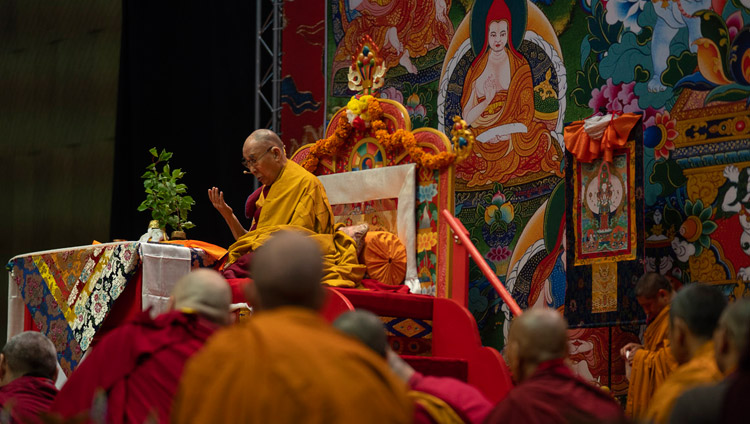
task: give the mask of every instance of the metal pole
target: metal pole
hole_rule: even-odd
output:
[[[262,12],[262,0],[256,0],[256,26],[255,49],[255,71],[254,75],[255,83],[254,85],[256,90],[254,102],[254,128],[260,128],[260,97],[259,93],[261,88],[260,79],[261,81],[261,53],[260,42],[262,31],[262,20],[261,16]]]
[[[279,133],[279,118],[278,114],[280,109],[280,62],[281,58],[280,39],[280,33],[281,29],[280,20],[280,12],[283,2],[280,0],[272,0],[273,12],[273,23],[272,32],[273,44],[272,48],[273,52],[272,63],[272,104],[271,110],[272,114],[271,129],[275,132]]]
[[[517,317],[521,315],[522,311],[516,302],[488,265],[477,249],[468,237],[468,232],[460,221],[448,212],[447,210],[443,209],[442,214],[446,221],[452,229],[454,234],[466,248],[469,254],[474,260],[484,275],[498,293],[502,299],[508,306],[512,314]]]

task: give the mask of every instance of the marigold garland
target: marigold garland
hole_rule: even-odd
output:
[[[402,149],[408,153],[413,162],[422,167],[432,170],[441,169],[451,165],[456,159],[456,154],[452,152],[441,152],[437,154],[428,153],[418,146],[414,135],[409,131],[399,129],[392,133],[387,132],[387,127],[383,119],[383,110],[376,98],[369,96],[365,97],[367,106],[363,111],[359,111],[355,120],[365,115],[369,120],[364,120],[366,126],[369,122],[370,131],[387,152],[392,153]],[[309,150],[309,154],[301,164],[307,171],[314,172],[318,166],[321,156],[335,156],[343,152],[348,146],[348,142],[351,138],[354,128],[346,116],[341,116],[338,121],[336,130],[331,136],[317,141]]]

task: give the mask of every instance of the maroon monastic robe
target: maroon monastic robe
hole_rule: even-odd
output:
[[[49,408],[58,392],[53,381],[45,377],[23,376],[12,381],[0,388],[0,409],[10,408],[11,418],[11,423],[35,423],[40,413],[46,412]]]
[[[623,417],[622,408],[605,392],[574,375],[561,359],[541,363],[534,375],[522,382],[509,392],[508,396],[497,405],[485,422],[489,424],[504,423],[545,424],[616,420]]]
[[[409,380],[408,385],[410,389],[432,395],[446,402],[463,420],[467,424],[482,423],[492,410],[492,403],[476,388],[457,379],[446,377],[441,377],[425,376],[416,371]]]
[[[194,354],[214,331],[218,327],[196,314],[172,311],[151,320],[146,311],[135,320],[114,330],[103,339],[73,373],[60,392],[51,409],[67,418],[89,410],[97,389],[102,388],[107,394],[107,423],[142,422],[150,415],[158,418],[159,422],[168,422],[171,406],[186,360]]]

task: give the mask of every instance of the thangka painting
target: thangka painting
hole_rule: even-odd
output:
[[[575,251],[575,265],[591,264],[598,262],[608,262],[634,259],[636,231],[634,206],[635,200],[634,181],[635,149],[631,142],[631,147],[615,151],[611,163],[600,158],[590,163],[584,163],[573,159],[573,165],[575,170],[573,186],[575,207],[573,209],[574,234],[576,238]]]
[[[612,163],[600,158],[589,163],[579,162],[570,151],[566,151],[566,173],[567,187],[573,187],[572,194],[565,203],[567,227],[573,230],[566,233],[568,249],[566,253],[566,285],[564,313],[571,328],[581,328],[640,323],[644,317],[634,295],[635,284],[644,271],[644,232],[643,127],[639,118],[631,131],[623,148],[613,150]]]

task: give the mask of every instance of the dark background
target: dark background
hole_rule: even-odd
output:
[[[0,0],[0,186],[3,192],[0,210],[0,259],[5,265],[11,257],[29,252],[109,241],[115,238],[134,240],[146,231],[151,214],[135,210],[145,197],[141,177],[151,157],[147,150],[153,147],[174,152],[170,165],[188,172],[183,180],[196,203],[189,217],[197,226],[187,236],[227,247],[233,240],[229,229],[207,199],[206,190],[213,185],[221,188],[244,225],[244,200],[252,190],[253,176],[243,175],[240,163],[242,142],[253,129],[255,2],[239,1],[150,2],[130,0],[80,0],[64,2],[37,0]],[[0,271],[0,337],[6,329],[7,271]]]
[[[137,212],[137,207],[145,197],[140,177],[150,161],[149,148],[154,147],[174,152],[170,165],[188,172],[183,180],[196,203],[189,217],[197,226],[189,231],[187,236],[227,247],[233,241],[230,231],[207,197],[207,189],[215,185],[224,191],[227,201],[240,218],[244,218],[244,199],[252,192],[253,177],[242,174],[241,149],[244,140],[253,129],[253,92],[255,3],[251,2],[189,2],[175,6],[159,2],[125,1],[123,5],[123,27],[115,144],[114,181],[111,214],[111,238],[135,239],[144,232],[150,219],[149,212]]]

